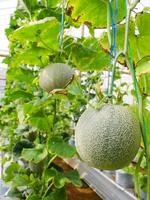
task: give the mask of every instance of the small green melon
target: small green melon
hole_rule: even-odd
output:
[[[54,63],[49,65],[43,69],[41,70],[39,80],[40,87],[48,92],[49,92],[55,89],[62,89],[66,87],[69,82],[70,82],[73,77],[74,73],[74,70],[67,65],[62,63]]]
[[[94,108],[88,108],[81,116],[77,124],[75,132],[75,140],[77,151],[81,159],[89,165],[99,169],[106,170],[116,170],[124,167],[128,165],[134,158],[139,148],[141,139],[141,131],[139,122],[135,115],[130,111],[126,108],[120,105],[115,105],[103,104],[99,110],[95,110]]]

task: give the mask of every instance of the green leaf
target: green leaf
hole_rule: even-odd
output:
[[[30,84],[31,84],[34,79],[33,71],[27,69],[19,68],[18,66],[17,70],[13,69],[14,68],[10,69],[9,70],[7,74],[7,79],[9,80],[13,80],[13,81],[15,80],[20,82],[24,82]]]
[[[27,200],[40,200],[42,199],[37,196],[38,195],[33,194],[29,196],[28,195]]]
[[[49,8],[54,8],[59,4],[57,3],[61,3],[61,0],[46,0],[47,6]]]
[[[77,80],[73,80],[71,84],[67,87],[68,93],[76,96],[82,96],[83,94],[81,86]]]
[[[47,132],[49,133],[51,132],[52,122],[46,115],[45,117],[42,113],[39,115],[33,116],[32,118],[32,115],[29,119],[29,124],[36,128],[38,130],[43,132]]]
[[[25,174],[19,174],[15,175],[15,176],[13,180],[13,185],[14,187],[23,186],[28,186],[30,184],[30,180],[28,176]]]
[[[45,7],[49,9],[58,7],[58,5],[63,1],[59,0],[42,0],[42,2]]]
[[[143,94],[150,96],[150,74],[144,74],[139,78],[139,82],[140,88]]]
[[[49,169],[45,169],[47,170],[44,172],[44,178],[47,183],[48,183],[52,180],[53,180],[56,175],[57,171],[57,170],[53,168]]]
[[[139,51],[139,58],[141,59],[147,56],[150,56],[150,44],[149,46],[150,41],[150,37],[146,35],[147,36],[141,36],[137,37],[137,47]]]
[[[140,36],[147,36],[145,35],[149,36],[150,34],[150,26],[149,28],[148,24],[150,20],[150,13],[146,12],[141,12],[137,14],[136,17],[136,25],[137,25]]]
[[[33,1],[29,0],[19,0],[18,2],[17,9],[25,10],[26,11],[30,13],[33,11],[37,4],[37,0],[31,0]]]
[[[67,200],[67,197],[66,192],[64,188],[60,188],[62,189],[55,189],[53,192],[49,193],[51,194],[47,196],[42,199],[43,200]]]
[[[72,58],[74,63],[79,69],[84,71],[87,70],[99,70],[104,69],[108,66],[110,62],[110,58],[109,54],[105,53],[100,46],[99,42],[97,39],[93,38],[87,38],[81,43],[75,43],[72,48]]]
[[[10,197],[18,197],[20,200],[22,198],[22,194],[21,191],[20,191],[16,188],[12,187],[9,191],[8,189],[7,196]]]
[[[92,24],[93,27],[100,27],[98,28],[106,27],[107,25],[107,5],[108,1],[102,0],[81,0],[83,1],[77,0],[70,0],[69,2],[69,6],[72,11],[71,16],[74,20],[74,21],[79,23],[80,24],[84,23],[87,24]],[[124,2],[125,1],[121,0],[119,1],[118,2],[118,12],[119,10],[118,17],[119,21],[123,19],[124,15],[124,12],[122,12],[124,4]],[[115,1],[113,0],[112,3],[114,7],[114,5]]]
[[[43,66],[47,65],[49,61],[48,58],[48,57],[51,53],[50,51],[44,48],[38,47],[32,47],[31,49],[23,50],[23,52],[16,53],[14,57],[13,58],[13,64],[18,63],[20,63],[34,66],[35,65],[39,66]]]
[[[32,114],[36,114],[36,113],[41,111],[41,107],[42,109],[43,107],[48,105],[50,102],[50,96],[46,96],[42,98],[38,98],[23,105],[24,114],[26,115],[27,114],[31,115]]]
[[[76,151],[75,147],[68,144],[63,141],[62,139],[58,138],[50,138],[48,143],[48,147],[49,153],[58,155],[59,156],[63,158],[69,158],[73,156],[76,152]]]
[[[53,168],[49,169],[48,168],[45,172],[44,176],[45,180],[47,183],[53,180],[55,187],[59,189],[60,188],[64,187],[65,183],[68,183],[69,182],[67,177],[64,177],[66,176],[62,173]]]
[[[5,172],[6,176],[4,178],[5,182],[7,182],[11,181],[14,177],[15,175],[18,171],[20,167],[18,163],[13,162],[6,168]]]
[[[13,68],[9,69],[7,73],[7,80],[12,81],[17,81],[22,83],[23,81],[23,83],[31,85],[31,84],[35,77],[34,76],[33,71],[26,69],[20,68],[16,66],[14,67],[17,67],[17,70]]]
[[[144,112],[144,118],[147,135],[147,138],[149,144],[150,142],[150,122],[149,124],[150,120],[150,111],[145,109]]]
[[[77,187],[81,187],[82,185],[82,180],[81,182],[79,174],[77,170],[72,170],[68,172],[67,172],[66,176],[73,185]]]
[[[149,46],[150,40],[150,36],[149,38],[150,32],[150,27],[148,26],[150,19],[150,13],[142,12],[143,13],[138,13],[136,16],[136,23],[139,31],[139,35],[137,37],[138,48],[139,50],[140,58],[143,58],[145,56],[150,56],[150,44]]]
[[[23,149],[22,154],[22,158],[26,160],[27,161],[33,161],[34,163],[38,163],[46,158],[47,154],[47,149],[46,151],[45,145],[40,144],[35,148],[33,148]]]
[[[48,49],[51,51],[59,50],[58,49],[58,36],[60,27],[59,26],[59,22],[53,17],[49,17],[35,22],[32,22],[26,25],[21,27],[13,32],[14,33],[10,36],[10,40],[12,41],[15,40],[19,40],[20,43],[24,43],[27,41],[33,42],[37,42],[39,47],[43,47]]]
[[[38,129],[42,131],[50,131],[51,126],[53,121],[53,119],[51,115],[49,116],[45,116],[43,112],[41,112],[44,106],[48,105],[50,103],[49,98],[49,96],[45,96],[47,97],[40,98],[42,99],[38,98],[32,101],[29,101],[29,102],[22,105],[18,105],[17,107],[17,111],[18,117],[20,124],[23,124],[26,118],[28,118],[28,119],[33,126]],[[42,118],[42,121],[40,125],[39,119]],[[35,122],[34,120],[35,117]]]
[[[150,122],[149,124],[150,120],[150,111],[146,109],[143,109],[144,119],[144,123],[147,137],[148,141],[149,143],[150,141]],[[134,105],[130,106],[129,109],[133,112],[135,116],[139,119],[139,109],[137,105],[132,106]]]
[[[137,63],[136,71],[136,75],[139,76],[143,75],[144,74],[150,73],[150,57],[147,57],[141,60],[141,61]]]
[[[9,96],[9,99],[13,100],[21,98],[23,98],[27,100],[31,100],[33,97],[34,96],[30,93],[26,92],[22,90],[20,90],[12,92]]]

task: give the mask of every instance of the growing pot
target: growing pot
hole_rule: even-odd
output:
[[[116,175],[115,179],[116,183],[123,187],[124,188],[134,188],[133,176],[130,174],[122,170],[118,170],[116,171]]]

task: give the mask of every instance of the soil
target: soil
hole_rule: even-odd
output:
[[[68,200],[102,200],[88,185],[84,182],[83,181],[83,186],[81,188],[77,188],[71,184],[67,184],[66,187],[67,194],[68,196]],[[58,159],[55,159],[54,163],[58,166],[62,168],[64,172],[66,172],[72,169],[69,165],[67,165],[62,159],[56,158]]]

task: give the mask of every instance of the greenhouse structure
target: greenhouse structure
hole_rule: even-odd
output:
[[[0,0],[0,200],[150,200],[150,0]]]

